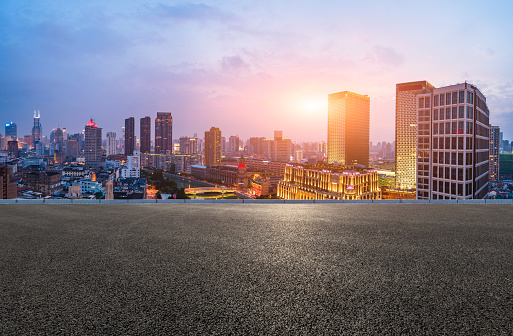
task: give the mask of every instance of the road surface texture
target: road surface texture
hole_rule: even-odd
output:
[[[373,334],[488,335],[513,334],[513,205],[393,205],[371,204],[299,205],[186,205],[0,205],[0,335],[76,334],[98,335],[119,334],[211,335],[296,334],[308,335]]]

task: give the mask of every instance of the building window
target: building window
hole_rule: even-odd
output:
[[[435,123],[433,126],[433,131],[434,135],[438,135],[438,123]]]
[[[433,116],[433,120],[438,120],[438,109],[434,109]]]
[[[465,99],[464,92],[465,91],[459,91],[459,103],[462,104],[464,103],[464,97]]]
[[[458,148],[459,150],[463,150],[463,146],[464,138],[462,137],[458,137]]]
[[[451,119],[451,112],[450,114],[451,109],[449,108],[447,108],[446,111],[446,119]]]
[[[458,124],[458,134],[463,134],[464,128],[464,123],[463,121],[459,121]]]
[[[457,117],[457,107],[453,107],[452,110],[452,119],[457,119],[458,115]]]
[[[461,153],[458,153],[458,165],[463,166],[463,153],[459,152]]]
[[[473,123],[471,122],[467,122],[466,124],[467,128],[466,130],[466,134],[473,134]]]
[[[440,109],[440,120],[444,120],[444,109],[442,109],[444,108]]]
[[[445,152],[445,163],[446,165],[450,164],[451,160],[450,162],[450,152]],[[446,176],[448,176],[448,171],[446,171]],[[447,139],[449,139],[448,137]]]
[[[456,165],[457,159],[457,153],[453,152],[451,154],[451,163],[452,165]]]
[[[467,103],[469,104],[473,104],[473,93],[471,92],[467,92]]]
[[[457,122],[452,122],[452,134],[456,134],[458,133],[457,130]]]
[[[450,137],[446,137],[445,140],[445,149],[449,149],[451,148]]]
[[[426,97],[425,100],[425,108],[430,108],[430,97]]]
[[[436,95],[434,97],[434,107],[440,106],[439,105],[439,97],[440,96]]]
[[[419,98],[419,108],[424,108],[424,98]]]
[[[445,96],[446,95],[442,94],[440,96],[440,106],[446,105],[445,104]]]
[[[458,117],[460,118],[464,118],[465,116],[465,110],[464,106],[459,106],[459,110]]]
[[[453,92],[452,95],[452,104],[457,104],[458,100],[458,92]]]
[[[468,106],[467,107],[467,118],[469,119],[473,119],[473,108]]]
[[[451,103],[451,93],[447,93],[446,96],[446,105],[450,105]]]

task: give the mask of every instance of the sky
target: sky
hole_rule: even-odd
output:
[[[48,135],[52,128],[67,128],[70,133],[80,132],[91,117],[105,132],[114,131],[120,137],[125,118],[136,117],[136,135],[141,117],[150,116],[153,124],[157,111],[173,114],[173,137],[200,135],[213,126],[220,128],[224,136],[239,135],[243,140],[255,136],[273,137],[273,130],[282,130],[284,135],[296,141],[327,141],[327,94],[348,90],[371,96],[370,141],[393,141],[395,136],[395,83],[426,80],[438,87],[467,81],[478,86],[487,98],[491,123],[500,126],[506,139],[513,139],[513,46],[511,42],[513,2],[507,1],[433,1],[425,2],[404,0],[348,1],[170,1],[152,2],[127,0],[47,1],[1,0],[0,5],[0,123],[15,122],[18,126],[18,136],[31,133],[33,110],[40,110],[44,134]]]

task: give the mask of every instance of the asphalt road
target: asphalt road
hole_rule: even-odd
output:
[[[317,335],[362,334],[451,334],[513,334],[513,205],[383,205],[379,204],[291,205],[186,205],[0,205],[0,335],[82,334],[95,335],[118,334],[217,335],[288,334]]]

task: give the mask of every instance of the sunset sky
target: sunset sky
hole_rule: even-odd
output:
[[[45,1],[1,0],[0,6],[0,123],[17,122],[19,137],[30,133],[33,110],[40,109],[44,134],[48,135],[52,128],[65,127],[72,133],[81,131],[91,116],[105,132],[114,131],[120,136],[125,117],[136,116],[136,134],[139,127],[139,118],[148,115],[154,120],[157,111],[173,112],[173,138],[196,133],[201,137],[212,126],[220,127],[224,136],[238,135],[245,140],[252,136],[272,137],[274,130],[283,130],[283,134],[297,141],[326,141],[328,94],[346,90],[369,95],[371,99],[371,141],[393,141],[395,132],[395,83],[428,79],[436,87],[467,81],[477,85],[487,97],[492,124],[499,125],[508,139],[513,139],[513,37],[512,3],[508,1],[408,1],[204,1],[200,2],[88,1]]]

